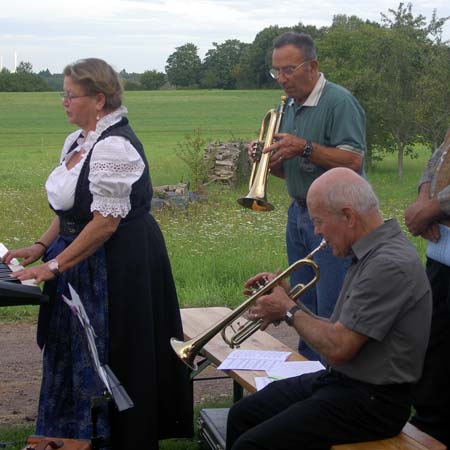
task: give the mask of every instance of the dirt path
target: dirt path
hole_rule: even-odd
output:
[[[0,424],[4,425],[31,422],[35,420],[40,385],[41,371],[41,356],[35,340],[36,332],[36,326],[32,324],[14,323],[0,323]],[[194,383],[194,401],[198,403],[226,398],[232,393],[232,380],[221,380],[214,381],[203,381]],[[270,327],[268,331],[275,337],[292,348],[296,348],[298,339],[294,330],[283,324],[278,328]],[[200,375],[206,377],[213,377],[224,374],[213,368],[209,368]]]
[[[36,332],[36,326],[31,324],[13,323],[0,323],[0,424],[8,424],[30,422],[35,420],[41,373],[41,356],[35,340]]]

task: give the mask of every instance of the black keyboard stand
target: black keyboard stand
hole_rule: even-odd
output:
[[[91,411],[92,433],[91,442],[92,450],[96,450],[110,447],[109,439],[103,438],[105,437],[98,436],[98,416],[102,407],[108,408],[112,398],[107,391],[101,396],[91,398]]]

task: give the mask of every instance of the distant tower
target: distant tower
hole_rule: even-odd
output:
[[[3,69],[3,57],[4,56],[0,55],[0,73]]]
[[[17,52],[14,52],[14,73],[16,72],[17,66]]]

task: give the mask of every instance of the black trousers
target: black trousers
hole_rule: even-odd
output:
[[[413,399],[413,405],[416,411],[411,423],[442,442],[450,448],[450,267],[428,258],[427,263],[427,274],[432,288],[433,300],[433,311],[430,338],[425,359],[423,372],[420,381],[412,387]]]
[[[227,428],[227,450],[317,450],[327,449],[333,444],[357,442],[391,437],[399,433],[408,419],[410,411],[410,385],[375,386],[353,380],[334,371],[330,373],[322,371],[272,383],[262,390],[241,400],[234,405],[229,412]]]

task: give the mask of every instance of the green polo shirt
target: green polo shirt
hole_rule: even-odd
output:
[[[365,114],[360,104],[350,92],[344,88],[328,81],[321,75],[316,85],[306,101],[301,105],[296,104],[293,98],[288,97],[279,132],[293,134],[321,145],[338,148],[363,155],[366,149],[365,130]],[[285,161],[283,165],[288,193],[293,198],[306,199],[306,195],[311,183],[326,170],[315,165],[305,158],[299,156]]]

